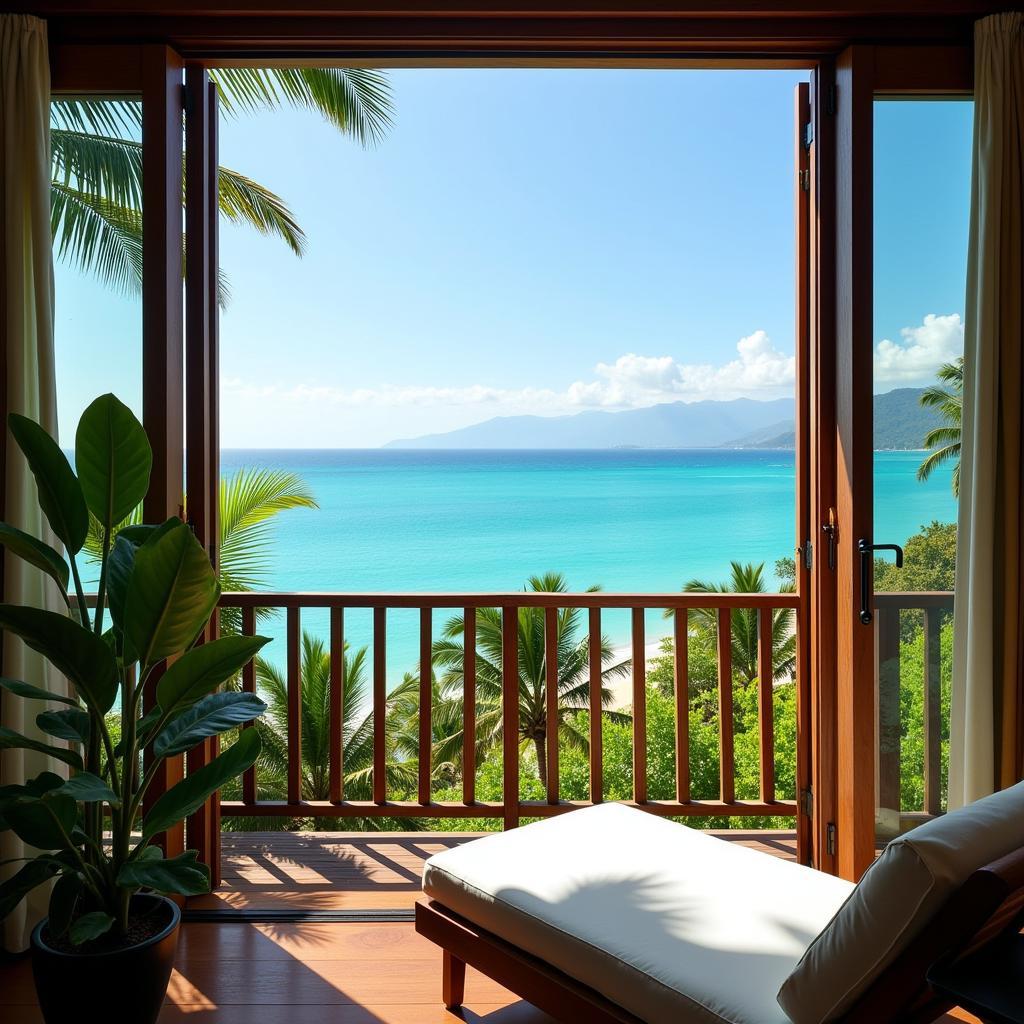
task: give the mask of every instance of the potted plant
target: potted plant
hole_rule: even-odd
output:
[[[7,524],[0,524],[0,544],[53,579],[67,608],[65,613],[0,603],[0,628],[19,637],[71,681],[71,696],[53,693],[25,681],[0,679],[0,686],[27,701],[52,705],[35,717],[38,728],[56,741],[53,745],[0,726],[0,748],[23,748],[43,753],[70,766],[70,779],[47,771],[24,783],[0,786],[0,825],[36,850],[0,888],[0,920],[34,887],[53,881],[48,917],[32,932],[33,971],[45,1021],[57,1024],[94,1012],[114,1021],[155,1022],[166,991],[176,947],[180,910],[167,895],[188,896],[210,891],[210,873],[193,850],[168,858],[156,842],[164,832],[197,810],[217,789],[255,763],[261,746],[257,729],[244,729],[212,760],[160,794],[142,816],[143,799],[165,761],[261,715],[266,705],[251,692],[218,692],[268,642],[268,638],[231,636],[200,643],[220,592],[209,558],[187,524],[174,517],[161,524],[117,527],[142,501],[149,487],[152,453],[145,431],[128,408],[109,394],[87,407],[77,428],[74,471],[54,439],[29,418],[10,416],[10,429],[36,480],[40,507],[67,555]],[[103,538],[94,606],[90,612],[76,558],[91,527]]]

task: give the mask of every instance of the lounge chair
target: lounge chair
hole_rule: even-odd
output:
[[[575,811],[440,853],[426,861],[416,929],[444,949],[443,1002],[451,1009],[462,1005],[467,963],[560,1020],[598,1024],[768,1024],[841,1022],[932,1021],[950,1006],[928,987],[925,974],[936,963],[977,949],[1020,927],[1024,895],[1024,783],[932,821],[889,844],[858,885],[712,837],[624,805],[606,804]]]

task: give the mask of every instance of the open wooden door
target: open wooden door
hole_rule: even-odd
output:
[[[185,73],[185,424],[187,520],[217,569],[218,562],[219,521],[218,340],[218,196],[217,91],[204,67],[188,66]],[[220,831],[219,794],[215,794],[187,821],[187,844],[199,851],[199,859],[210,866],[213,886],[220,883]],[[196,771],[217,755],[217,738],[210,738],[188,753],[187,771]],[[215,639],[219,628],[216,611],[203,640]]]

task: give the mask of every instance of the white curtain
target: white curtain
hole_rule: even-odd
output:
[[[5,380],[7,410],[31,417],[56,435],[56,414],[53,333],[53,278],[50,228],[49,73],[45,22],[28,16],[0,14],[0,185],[2,192],[0,251],[0,306],[4,364],[0,371],[0,380]],[[3,519],[58,547],[39,510],[33,481],[4,424],[5,449]],[[7,555],[3,567],[3,601],[56,609],[63,607],[57,592],[42,573]],[[6,677],[26,680],[58,692],[67,692],[66,681],[56,675],[43,659],[6,634],[2,646],[2,671]],[[46,911],[48,890],[41,886],[3,924],[3,947],[11,952],[26,949],[31,928]],[[63,772],[65,766],[43,755],[21,750],[0,751],[0,784],[20,782],[44,770]],[[44,708],[37,702],[22,701],[0,690],[0,723],[52,743],[35,728],[35,716]],[[0,833],[0,861],[24,856],[27,850],[9,831]],[[21,866],[0,867],[0,878],[7,877]]]
[[[1024,290],[1024,195],[1024,14],[1006,13],[979,20],[975,34],[975,102],[971,215],[966,312],[965,371],[949,773],[949,807],[958,807],[1021,779],[1024,675],[1024,552],[1022,548],[1022,434],[1024,430],[1022,411],[1024,324],[1021,301]]]

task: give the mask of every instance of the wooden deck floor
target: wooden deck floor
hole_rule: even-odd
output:
[[[477,837],[478,833],[374,833],[256,832],[250,833],[222,833],[222,884],[213,895],[190,900],[190,908],[200,910],[276,911],[295,910],[309,911],[410,910],[419,893],[423,864],[430,855]],[[796,844],[794,832],[746,832],[735,830],[715,834],[774,855],[795,860]]]
[[[441,954],[437,948],[415,933],[410,923],[339,924],[335,923],[277,924],[207,923],[183,926],[177,962],[159,1024],[329,1024],[458,1024],[555,1024],[551,1018],[472,970],[467,971],[466,1005],[460,1015],[448,1013],[440,1003]],[[0,1018],[7,1024],[41,1024],[28,959],[22,958],[12,964],[0,965]],[[944,1019],[980,1023],[965,1013]]]

